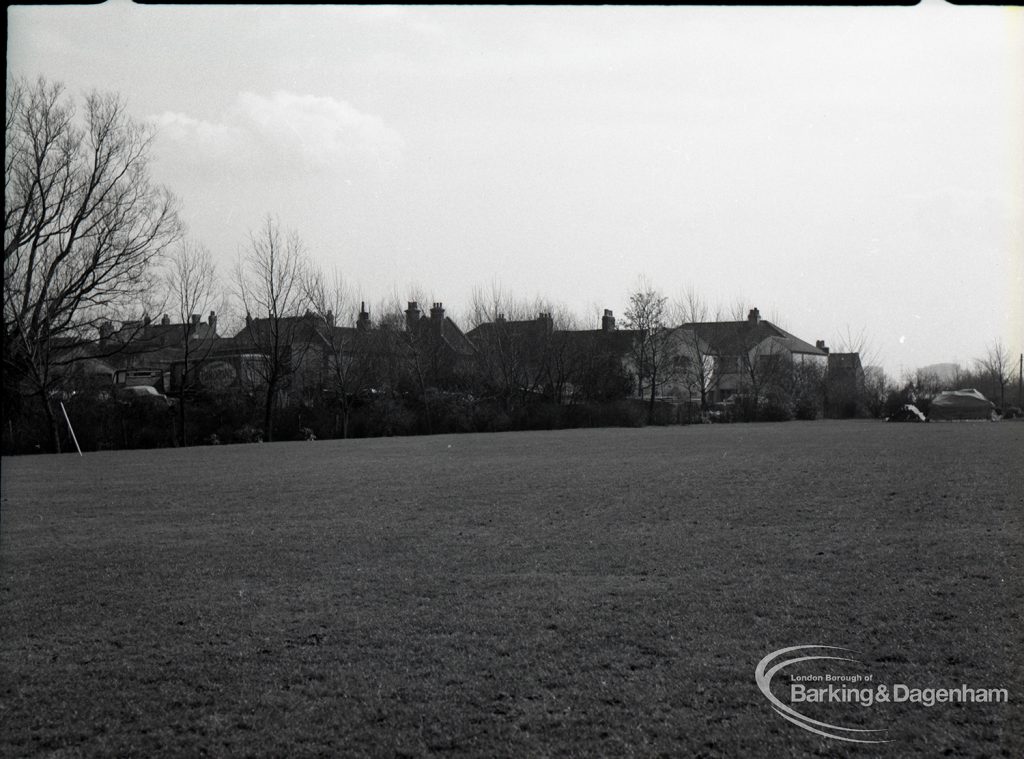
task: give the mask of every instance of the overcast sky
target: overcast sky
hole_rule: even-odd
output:
[[[892,374],[935,362],[970,362],[997,338],[1018,355],[1024,322],[1024,14],[1021,9],[960,7],[928,2],[913,8],[399,7],[147,7],[116,2],[90,7],[9,7],[8,68],[12,74],[61,80],[76,95],[95,88],[120,92],[134,115],[159,127],[153,173],[179,196],[190,232],[213,250],[225,274],[251,231],[269,211],[300,234],[316,260],[339,268],[369,303],[419,292],[464,317],[473,287],[496,284],[522,298],[544,297],[568,307],[595,328],[600,307],[620,313],[641,273],[672,297],[690,287],[722,307],[751,306],[808,342],[864,332],[876,357]]]

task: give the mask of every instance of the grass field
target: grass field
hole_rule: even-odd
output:
[[[218,447],[4,459],[0,547],[0,756],[422,756],[1024,756],[1024,423],[907,424],[814,422],[449,436]],[[889,744],[860,746],[817,737],[775,714],[754,683],[754,666],[774,649],[804,643],[855,648],[877,679],[923,687],[1000,687],[1009,689],[1010,703],[807,707],[817,719],[888,729]]]

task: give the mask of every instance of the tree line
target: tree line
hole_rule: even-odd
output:
[[[721,369],[721,357],[696,333],[676,326],[744,319],[744,308],[714,309],[692,289],[673,301],[643,278],[629,294],[621,325],[629,337],[618,342],[557,304],[515,298],[495,287],[474,292],[464,330],[475,335],[469,351],[464,332],[450,329],[443,317],[416,322],[398,301],[376,304],[372,318],[340,276],[315,265],[300,235],[269,215],[249,235],[230,272],[217,272],[210,249],[188,236],[176,197],[150,175],[153,130],[131,117],[121,96],[93,92],[77,103],[57,82],[8,78],[6,120],[3,387],[6,450],[17,420],[40,419],[46,430],[46,448],[62,448],[62,403],[72,401],[82,365],[89,360],[113,359],[147,329],[147,315],[170,311],[182,329],[179,393],[169,443],[182,444],[217,438],[276,437],[276,433],[338,436],[581,424],[646,423],[670,419],[661,402],[674,396],[706,417]],[[793,368],[738,350],[731,371],[742,377],[749,417],[811,415],[826,391],[820,367]],[[215,341],[197,338],[194,315],[235,309],[238,340],[261,358],[249,366],[251,383],[243,399],[190,394],[199,367],[216,352]],[[927,397],[927,377],[900,385],[871,368],[847,412],[878,416],[899,399]],[[997,389],[1001,405],[1012,388],[1014,366],[1007,351],[997,342],[962,381]],[[103,326],[112,320],[120,324],[118,341],[102,340]],[[211,433],[196,420],[227,419]],[[427,299],[415,293],[413,299],[427,308]],[[123,428],[119,444],[131,444]]]

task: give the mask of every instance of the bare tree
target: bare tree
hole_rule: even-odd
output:
[[[583,371],[586,364],[585,358],[582,354],[585,349],[575,335],[580,329],[580,323],[576,316],[566,308],[548,303],[540,313],[547,315],[550,320],[550,329],[543,332],[541,369],[545,387],[550,398],[557,403],[572,403],[579,400],[578,393],[582,385]]]
[[[694,326],[720,320],[718,312],[713,315],[707,301],[691,287],[677,301],[674,308],[678,320],[682,325],[677,332],[677,339],[689,360],[683,370],[681,377],[688,386],[699,394],[702,411],[707,411],[709,404],[709,398],[717,385],[718,375],[715,371],[715,350],[701,335],[700,329]]]
[[[421,294],[415,292],[416,301],[408,301],[409,307],[404,312],[398,294],[378,303],[374,310],[380,315],[367,343],[369,375],[382,396],[375,403],[383,433],[389,435],[411,424],[407,403],[412,395],[423,404],[423,422],[428,433],[432,428],[431,407],[429,394],[431,347],[429,338],[419,321],[422,316],[419,307]]]
[[[822,386],[826,415],[836,417],[849,417],[875,414],[870,408],[880,409],[877,393],[879,376],[873,377],[874,385],[870,390],[867,384],[866,366],[878,363],[878,352],[871,344],[865,328],[855,333],[848,324],[844,331],[835,335],[826,363],[826,372],[823,378]]]
[[[268,215],[259,229],[250,233],[248,247],[236,262],[235,283],[239,300],[246,315],[245,336],[259,359],[253,366],[263,390],[263,420],[264,440],[273,440],[273,415],[279,393],[300,366],[309,342],[305,334],[312,326],[303,320],[303,312],[307,303],[305,290],[306,252],[301,237],[293,230],[282,231],[279,221]]]
[[[884,413],[887,400],[890,393],[896,390],[894,382],[888,377],[882,367],[876,365],[864,367],[864,399],[866,411],[871,418],[880,418]]]
[[[306,296],[317,318],[313,322],[327,349],[325,367],[328,393],[341,418],[335,420],[343,438],[348,438],[350,420],[354,405],[359,402],[359,394],[370,389],[374,369],[373,352],[378,336],[373,334],[369,313],[361,303],[355,324],[351,325],[351,319],[342,316],[353,312],[356,300],[337,269],[327,274],[321,268],[309,269],[306,282]]]
[[[187,445],[186,415],[186,394],[195,386],[195,364],[208,356],[215,342],[216,335],[212,334],[215,325],[208,322],[205,331],[193,316],[204,314],[218,300],[216,272],[210,251],[200,242],[184,238],[171,252],[164,279],[169,299],[174,306],[183,331],[181,345],[182,353],[178,408],[179,436],[181,445]]]
[[[998,389],[1000,400],[1000,408],[1005,407],[1005,390],[1010,381],[1010,376],[1013,368],[1010,353],[1001,341],[997,339],[988,346],[986,354],[983,358],[976,359],[976,364],[980,373],[986,376],[994,389]]]
[[[94,93],[86,97],[81,114],[59,84],[40,79],[33,84],[21,79],[8,80],[5,159],[4,341],[5,398],[26,388],[40,400],[50,426],[52,450],[60,450],[59,428],[50,394],[63,366],[87,356],[84,346],[93,341],[100,320],[125,309],[152,286],[151,264],[180,235],[175,201],[168,191],[152,182],[149,171],[152,132],[129,116],[124,103],[117,95]]]
[[[792,360],[788,352],[778,348],[774,342],[766,344],[755,344],[739,353],[739,365],[744,386],[749,392],[747,413],[756,419],[761,417],[765,411],[771,408],[774,397],[784,390],[789,390],[784,386],[792,373]]]
[[[794,364],[791,353],[775,339],[759,330],[760,316],[758,309],[747,310],[739,300],[733,307],[733,318],[736,323],[744,322],[745,326],[736,332],[730,349],[736,353],[736,365],[740,378],[740,386],[746,396],[743,400],[743,411],[750,419],[758,419],[779,410],[779,403],[784,401],[792,389],[794,378]]]
[[[660,384],[669,380],[672,369],[672,329],[668,322],[668,299],[653,287],[646,279],[641,277],[637,289],[629,295],[629,304],[624,313],[626,326],[636,332],[633,348],[633,362],[637,372],[637,391],[640,398],[649,393],[649,415],[653,416],[655,402]]]
[[[470,313],[471,336],[476,346],[477,370],[484,394],[495,396],[503,402],[507,412],[517,403],[523,403],[529,395],[537,391],[541,371],[536,363],[534,330],[525,327],[531,320],[531,308],[526,302],[515,298],[506,293],[496,284],[492,284],[489,293],[477,287],[471,296]]]
[[[950,379],[954,388],[970,387],[973,381],[971,373],[965,366],[960,363],[954,363],[950,372]]]
[[[877,349],[872,345],[865,328],[854,333],[848,324],[843,332],[837,335],[833,342],[836,352],[845,353],[855,353],[859,355],[862,365],[877,365],[879,361],[879,355]]]
[[[399,297],[395,293],[392,297],[381,300],[371,308],[378,316],[372,344],[372,375],[375,386],[389,396],[399,393],[410,371],[409,366],[411,359],[406,335],[409,317],[403,310]]]

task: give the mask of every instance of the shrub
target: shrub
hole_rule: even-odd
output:
[[[350,432],[353,437],[376,437],[412,434],[416,430],[419,420],[418,415],[404,405],[400,398],[390,397],[381,397],[365,404],[354,411],[350,423]]]
[[[263,430],[250,424],[246,424],[232,433],[232,438],[235,442],[242,443],[263,443]]]
[[[770,392],[758,403],[757,410],[757,419],[761,421],[788,421],[792,419],[794,415],[793,404],[785,394],[781,392]]]
[[[806,397],[798,398],[794,406],[794,415],[797,420],[813,420],[817,419],[818,413],[818,405],[814,399]]]
[[[597,426],[643,427],[647,420],[647,409],[643,401],[621,400],[601,405],[595,408],[594,419]]]
[[[440,392],[431,390],[415,407],[414,411],[420,419],[419,429],[424,432],[443,433],[455,433],[470,432],[476,429],[474,417],[476,402],[473,396],[464,393],[448,392]]]
[[[560,429],[566,426],[564,407],[553,403],[536,403],[523,408],[522,412],[520,428],[532,430],[547,430]]]
[[[649,416],[648,423],[654,425],[661,426],[665,426],[683,423],[687,417],[685,405],[666,402],[656,402],[653,411]]]

